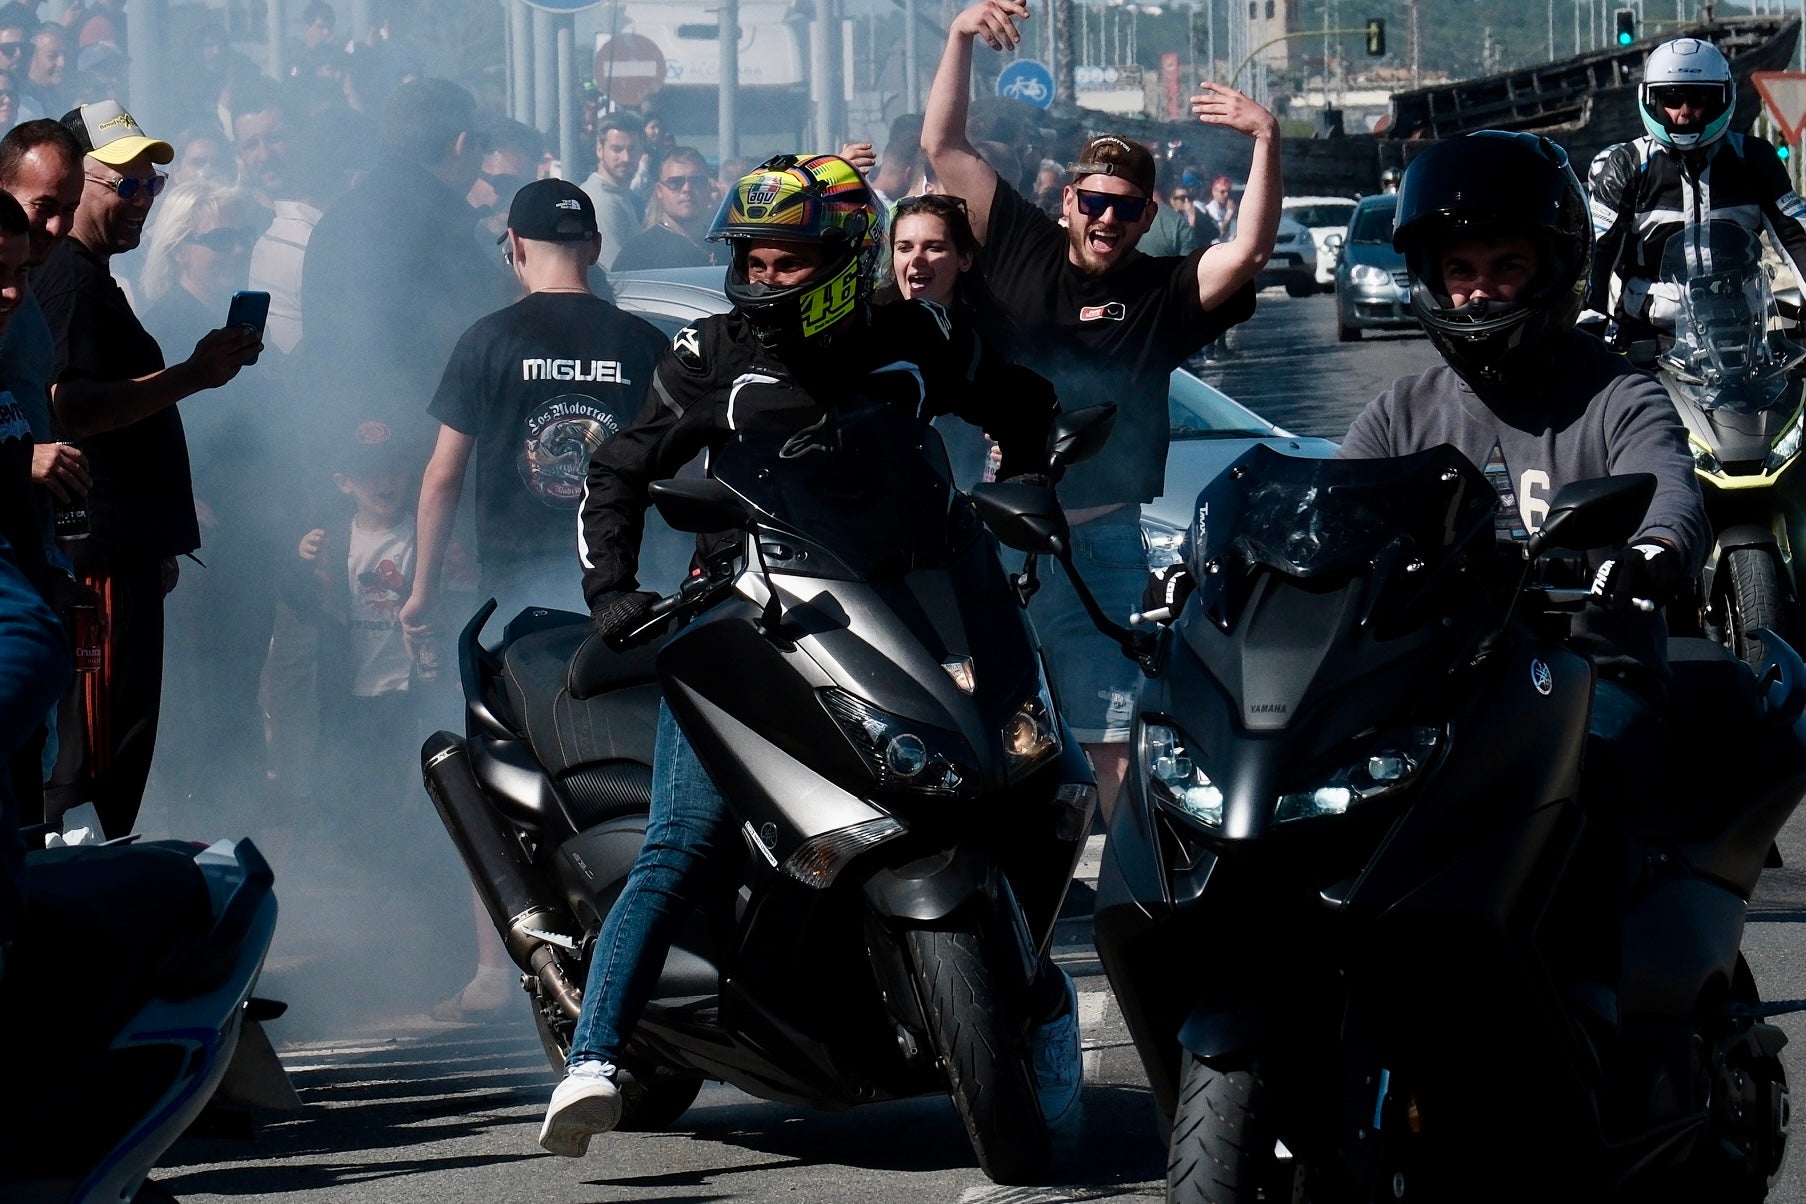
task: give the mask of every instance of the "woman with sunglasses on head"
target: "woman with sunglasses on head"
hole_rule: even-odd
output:
[[[1588,170],[1592,223],[1597,242],[1581,326],[1602,332],[1609,318],[1617,322],[1619,344],[1671,335],[1680,300],[1678,286],[1660,281],[1660,266],[1668,239],[1682,227],[1716,220],[1737,222],[1759,237],[1765,226],[1798,277],[1806,266],[1806,202],[1796,193],[1775,148],[1758,136],[1731,131],[1737,100],[1736,80],[1723,53],[1710,42],[1688,37],[1667,42],[1650,53],[1638,91],[1639,113],[1647,134],[1599,153]],[[1614,274],[1620,287],[1616,305],[1610,304]]]
[[[170,786],[172,799],[189,799],[195,815],[231,814],[263,786],[261,709],[258,703],[259,678],[273,625],[275,564],[268,533],[279,529],[269,482],[279,469],[270,428],[270,388],[260,375],[244,374],[203,406],[184,407],[183,419],[206,569],[196,568],[166,603],[166,689],[158,762],[159,781]],[[250,226],[256,207],[248,193],[203,177],[162,192],[146,225],[137,300],[146,329],[166,348],[190,347],[225,320],[233,293],[245,287],[255,232]]]
[[[615,272],[725,264],[717,245],[705,241],[713,211],[712,179],[705,157],[693,147],[677,147],[658,160],[643,230],[624,244],[611,269]]]
[[[929,193],[900,200],[892,210],[889,241],[891,279],[875,291],[874,301],[880,305],[901,300],[931,302],[957,314],[991,352],[1008,361],[1014,340],[1011,323],[987,288],[982,275],[972,269],[979,250],[963,199],[945,194]],[[994,442],[968,422],[944,419],[934,422],[945,442],[957,484],[963,489],[990,477]]]

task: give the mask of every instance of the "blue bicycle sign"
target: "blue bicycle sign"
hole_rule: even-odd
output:
[[[1038,61],[1031,59],[1020,59],[1007,64],[999,74],[997,82],[997,94],[1001,97],[1025,102],[1044,110],[1050,107],[1054,98],[1054,80],[1048,68]]]

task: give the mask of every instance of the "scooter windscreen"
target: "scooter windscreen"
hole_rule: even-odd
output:
[[[1661,364],[1699,410],[1750,416],[1794,401],[1789,372],[1806,357],[1806,350],[1779,331],[1779,312],[1762,261],[1760,241],[1753,232],[1733,222],[1719,220],[1684,227],[1670,237],[1662,259],[1660,278],[1679,295],[1672,343],[1660,358]]]
[[[1374,577],[1365,613],[1376,628],[1397,630],[1413,623],[1418,603],[1430,596],[1448,567],[1491,555],[1498,494],[1482,473],[1453,446],[1443,445],[1404,457],[1368,460],[1289,457],[1258,444],[1200,492],[1192,522],[1190,570],[1198,584],[1204,613],[1224,632],[1232,629],[1261,570],[1328,587],[1359,574]]]
[[[873,580],[944,565],[967,541],[950,529],[950,503],[955,491],[947,456],[937,432],[899,405],[875,403],[854,408],[832,410],[812,426],[792,433],[742,430],[716,454],[710,473],[748,504],[761,531],[791,535],[809,555],[788,558],[783,571],[800,575]]]

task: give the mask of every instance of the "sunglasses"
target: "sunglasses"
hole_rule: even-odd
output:
[[[679,191],[686,188],[699,192],[706,190],[710,182],[710,177],[702,174],[671,176],[660,180],[661,185],[673,191]]]
[[[1174,204],[1183,204],[1189,202],[1191,198],[1188,193],[1178,192],[1171,193],[1171,199]]]
[[[221,228],[205,233],[191,236],[190,241],[216,252],[225,252],[244,249],[250,245],[251,239],[247,231],[231,228]]]
[[[1708,108],[1722,103],[1725,98],[1725,89],[1720,85],[1668,85],[1651,87],[1650,91],[1651,99],[1661,107],[1678,107],[1689,104],[1699,108]]]
[[[16,41],[0,42],[0,55],[11,57],[22,53],[26,43],[22,40]]]
[[[1148,198],[1097,192],[1075,188],[1076,203],[1081,213],[1089,219],[1101,218],[1107,210],[1114,209],[1118,219],[1125,222],[1134,222],[1140,220],[1147,206]]]
[[[109,179],[88,175],[86,179],[115,191],[119,198],[126,201],[131,201],[137,198],[141,190],[149,199],[158,196],[167,184],[168,176],[159,172],[147,179],[125,176]]]

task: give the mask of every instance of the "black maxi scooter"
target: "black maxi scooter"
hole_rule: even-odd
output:
[[[1764,1005],[1739,947],[1749,896],[1806,784],[1806,666],[1773,634],[1759,675],[1715,642],[1674,640],[1670,730],[1714,756],[1671,766],[1656,796],[1614,810],[1579,796],[1594,667],[1559,639],[1585,593],[1532,588],[1530,573],[1545,550],[1611,547],[1634,532],[1654,487],[1649,476],[1578,483],[1558,493],[1523,567],[1493,565],[1495,492],[1465,458],[1446,446],[1392,461],[1304,461],[1256,447],[1200,494],[1190,534],[1197,593],[1158,635],[1127,631],[1091,607],[1094,621],[1145,664],[1125,800],[1113,815],[1097,892],[1095,941],[1170,1132],[1168,1198],[1174,1201],[1762,1200],[1781,1169],[1790,1107],[1778,1029],[1767,1020],[1800,1004]],[[1014,547],[1064,554],[1052,499],[1017,487],[976,490],[987,523]]]
[[[745,532],[737,547],[690,577],[617,652],[592,634],[587,617],[531,609],[509,624],[497,652],[478,642],[493,602],[465,628],[458,651],[469,719],[466,737],[437,732],[421,751],[427,788],[524,980],[550,1061],[562,1070],[595,935],[645,836],[656,703],[662,694],[737,818],[745,846],[737,886],[689,917],[624,1054],[624,1126],[655,1129],[676,1121],[708,1078],[769,1099],[829,1108],[948,1091],[987,1175],[1004,1182],[1042,1175],[1052,1146],[1038,1100],[1029,1033],[1065,999],[1046,951],[1097,800],[1089,763],[1054,709],[1024,602],[969,502],[954,490],[938,435],[898,406],[840,414],[807,447],[761,445],[745,432],[714,458],[712,480],[659,482],[651,492],[661,515],[677,530]],[[1101,444],[1105,424],[1058,440],[1055,458],[1068,463]]]

